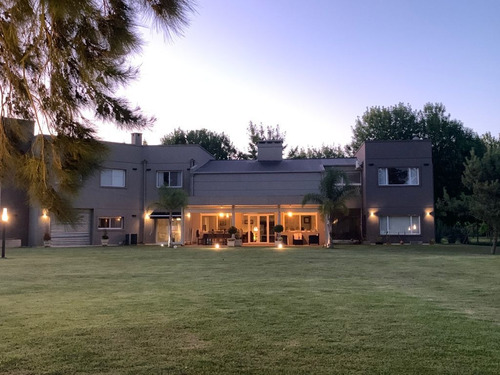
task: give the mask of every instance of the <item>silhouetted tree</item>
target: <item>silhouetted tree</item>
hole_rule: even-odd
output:
[[[236,149],[228,137],[223,133],[219,134],[215,132],[205,129],[185,131],[178,128],[171,133],[161,138],[161,143],[165,145],[174,144],[199,144],[215,157],[216,160],[221,160],[236,159],[238,154]]]
[[[190,0],[112,0],[55,1],[51,0],[1,0],[0,5],[0,177],[11,171],[17,171],[14,177],[22,188],[26,189],[31,200],[38,203],[60,217],[64,217],[70,201],[66,196],[81,184],[82,177],[86,177],[99,162],[104,147],[95,139],[94,129],[95,121],[111,122],[121,128],[140,128],[152,123],[154,119],[143,115],[138,107],[133,109],[125,99],[116,96],[117,89],[125,85],[137,75],[137,70],[129,65],[129,56],[139,50],[141,45],[139,26],[143,19],[150,18],[169,36],[180,31],[187,22],[187,15],[193,10]],[[40,133],[48,131],[50,136],[36,138],[28,152],[19,154],[8,131],[16,137],[23,133],[23,123],[14,121],[7,124],[5,118],[17,118],[34,121]]]

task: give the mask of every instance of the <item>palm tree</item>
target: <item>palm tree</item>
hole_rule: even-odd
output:
[[[320,182],[319,189],[320,193],[309,193],[304,196],[302,202],[303,206],[308,203],[315,203],[319,205],[318,210],[320,214],[327,218],[329,233],[327,248],[333,248],[333,225],[339,218],[347,213],[348,209],[346,205],[346,201],[358,193],[357,188],[349,184],[348,180],[345,173],[339,170],[333,169],[328,169]]]
[[[169,186],[163,186],[159,188],[159,201],[152,204],[154,207],[168,211],[169,215],[168,220],[168,247],[172,247],[172,215],[173,211],[186,207],[188,203],[188,196],[187,192],[181,189],[168,187]]]

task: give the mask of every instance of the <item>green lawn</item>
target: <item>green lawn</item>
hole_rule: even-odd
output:
[[[434,246],[342,246],[332,250],[305,247],[278,251],[271,248],[234,248],[228,249],[139,247],[52,249],[7,249],[7,259],[0,260],[0,374],[383,374],[499,374],[500,368],[500,256],[491,256],[487,247],[438,245]]]

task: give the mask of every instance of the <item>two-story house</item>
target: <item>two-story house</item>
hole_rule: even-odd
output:
[[[278,141],[259,142],[258,160],[231,160],[219,161],[198,145],[151,146],[142,144],[142,135],[134,132],[131,144],[107,143],[110,153],[101,170],[89,179],[73,203],[79,213],[80,221],[75,225],[59,222],[43,207],[22,207],[18,199],[8,210],[24,214],[18,221],[18,235],[26,246],[42,245],[43,232],[50,231],[53,245],[98,245],[104,232],[108,235],[110,244],[143,243],[166,243],[168,235],[167,213],[155,208],[154,204],[158,199],[158,187],[164,185],[185,190],[189,196],[188,207],[174,211],[173,239],[176,244],[207,244],[225,241],[230,226],[237,226],[242,236],[243,244],[269,245],[274,243],[275,235],[273,228],[276,224],[283,224],[285,241],[289,245],[324,244],[327,237],[327,226],[316,205],[301,205],[304,194],[318,191],[320,181],[327,168],[340,168],[346,173],[350,183],[358,186],[361,194],[348,202],[349,214],[334,223],[335,238],[340,241],[358,241],[375,242],[381,240],[391,242],[428,242],[434,238],[433,195],[431,144],[428,140],[366,142],[353,158],[291,160],[282,158],[282,143]]]

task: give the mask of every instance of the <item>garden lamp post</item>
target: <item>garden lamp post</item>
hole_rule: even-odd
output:
[[[2,248],[1,257],[4,258],[5,258],[5,250],[6,232],[6,228],[8,220],[8,217],[7,208],[3,208],[1,219],[2,221]]]

